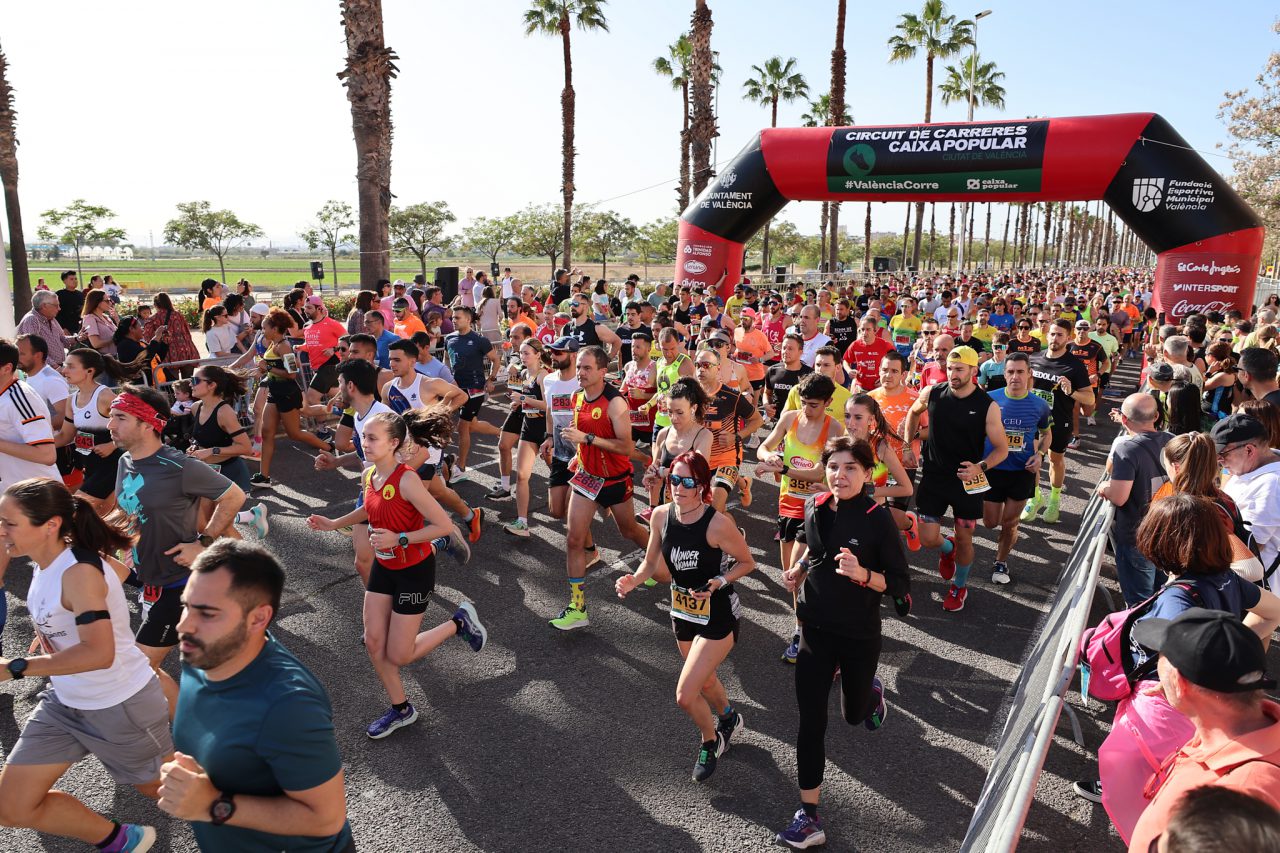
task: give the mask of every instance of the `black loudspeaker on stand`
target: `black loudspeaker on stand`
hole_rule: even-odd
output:
[[[435,267],[434,284],[441,288],[443,301],[446,305],[458,296],[459,272],[459,267],[455,266]]]

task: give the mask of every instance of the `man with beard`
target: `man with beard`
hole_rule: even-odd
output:
[[[1093,405],[1094,395],[1086,365],[1069,351],[1073,322],[1061,319],[1051,322],[1045,333],[1046,349],[1030,356],[1033,381],[1032,391],[1052,405],[1052,442],[1050,446],[1050,465],[1051,489],[1048,503],[1044,502],[1038,483],[1031,501],[1020,516],[1023,523],[1032,521],[1040,510],[1044,508],[1043,521],[1050,524],[1059,523],[1061,491],[1065,481],[1065,453],[1072,439],[1072,414],[1076,403]]]
[[[569,299],[571,321],[563,331],[563,335],[574,337],[578,341],[579,349],[583,349],[589,346],[600,346],[605,350],[611,362],[618,356],[622,346],[622,341],[618,334],[604,325],[596,323],[591,317],[592,309],[590,297],[585,294],[576,294]]]
[[[197,558],[182,598],[185,608],[178,630],[183,667],[179,711],[173,725],[175,757],[161,768],[160,809],[190,823],[198,845],[204,850],[355,851],[347,816],[342,761],[335,740],[330,701],[318,679],[285,647],[266,632],[279,611],[285,572],[273,556],[262,547],[224,538]]]

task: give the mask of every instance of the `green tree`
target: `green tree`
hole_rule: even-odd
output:
[[[777,127],[778,102],[789,102],[808,97],[808,85],[803,76],[796,71],[797,59],[791,58],[784,61],[779,55],[766,60],[763,66],[753,65],[751,69],[755,76],[749,78],[743,83],[744,99],[770,108],[771,127]],[[762,243],[762,267],[767,269],[770,262],[770,223],[765,223]]]
[[[396,52],[385,45],[381,0],[340,0],[347,50],[346,67],[337,75],[345,87],[351,107],[353,132],[357,156],[357,194],[359,210],[360,277],[362,289],[374,289],[379,279],[389,278],[390,260],[389,229],[392,135],[390,107],[391,80],[398,73]]]
[[[299,235],[313,251],[323,248],[330,254],[333,286],[336,295],[339,288],[339,279],[336,259],[339,248],[356,242],[356,236],[349,231],[356,224],[353,208],[349,204],[331,199],[325,203],[316,215],[316,222],[310,228]],[[267,257],[267,250],[263,249],[263,257]]]
[[[944,0],[926,0],[920,13],[903,13],[895,28],[897,32],[888,41],[891,62],[904,62],[915,58],[919,52],[924,52],[926,73],[924,123],[930,123],[932,119],[932,101],[934,86],[934,59],[944,59],[957,54],[965,47],[973,44],[973,21],[967,19],[959,20],[953,15],[947,15]],[[924,202],[916,202],[914,246],[912,252],[913,264],[918,266],[921,247]]]
[[[678,219],[673,216],[648,223],[640,227],[632,244],[632,248],[636,253],[644,269],[644,279],[648,280],[648,266],[650,262],[659,263],[664,262],[675,263],[678,237]]]
[[[564,218],[563,253],[566,267],[571,261],[574,202],[574,176],[575,94],[572,82],[572,56],[570,34],[573,22],[583,31],[597,30],[608,31],[608,24],[603,11],[606,0],[534,0],[523,16],[526,35],[537,33],[561,37],[563,51],[564,85],[561,98],[562,118],[562,183],[563,199],[562,210]]]
[[[627,251],[638,231],[630,220],[611,210],[601,211],[586,209],[579,220],[575,239],[587,257],[600,258],[602,263],[601,278],[607,277],[607,263],[610,253]]]
[[[1255,79],[1256,87],[1226,92],[1218,114],[1219,119],[1225,121],[1232,140],[1227,150],[1233,166],[1232,185],[1255,209],[1267,227],[1266,250],[1271,264],[1280,260],[1280,182],[1277,178],[1280,173],[1280,50],[1271,54],[1265,66]],[[1280,19],[1273,26],[1273,32],[1280,33]]]
[[[93,243],[109,243],[121,240],[126,236],[124,230],[117,227],[104,227],[102,222],[115,216],[114,212],[103,206],[89,204],[83,199],[75,199],[65,208],[48,210],[42,213],[45,223],[37,231],[40,239],[68,245],[73,249],[78,274],[82,278],[81,261],[81,251],[84,246]]]
[[[490,258],[491,263],[496,265],[499,254],[512,247],[519,230],[515,215],[503,217],[478,217],[462,232],[461,241],[463,246],[481,252]]]
[[[14,95],[8,80],[8,59],[0,50],[0,183],[3,187],[11,252],[9,257],[13,272],[12,276],[15,319],[19,319],[30,310],[31,298],[31,289],[18,189],[18,172],[16,126],[16,113],[14,109]]]
[[[972,54],[963,59],[959,67],[949,65],[945,67],[946,76],[938,88],[944,106],[954,102],[969,103],[971,83],[975,105],[1004,109],[1006,92],[1000,82],[1006,75],[997,70],[994,62],[982,62],[980,55],[975,58]]]
[[[837,126],[846,123],[840,120],[848,111],[845,101],[846,77],[846,53],[844,47],[844,40],[847,12],[847,0],[838,0],[834,47],[831,57],[830,107],[829,118],[830,124]],[[831,274],[835,276],[839,254],[838,248],[839,236],[839,220],[840,202],[833,202],[830,206],[830,236],[829,259]]]
[[[225,256],[232,248],[248,239],[263,236],[263,231],[258,225],[242,221],[231,210],[212,210],[209,201],[194,201],[177,204],[179,216],[167,222],[164,228],[164,239],[167,243],[191,250],[202,249],[213,253],[218,259],[222,281],[226,282]]]
[[[565,218],[558,205],[546,204],[539,206],[529,206],[516,215],[517,233],[513,248],[517,253],[527,256],[549,257],[552,277],[563,251]]]
[[[432,252],[443,253],[452,245],[452,240],[444,234],[447,226],[457,220],[445,201],[431,203],[421,203],[402,208],[391,207],[388,223],[392,250],[408,251],[419,260],[422,277],[426,278],[426,256]]]
[[[771,237],[772,241],[771,262],[782,265],[798,264],[807,247],[808,238],[800,233],[796,225],[786,220],[781,220],[773,228]]]

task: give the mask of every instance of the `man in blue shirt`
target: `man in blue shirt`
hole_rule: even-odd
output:
[[[347,853],[356,850],[347,818],[342,764],[334,735],[330,702],[318,679],[290,652],[266,632],[279,610],[285,572],[268,550],[242,541],[220,539],[197,558],[183,596],[185,611],[178,628],[183,666],[179,703],[173,726],[175,757],[162,767],[158,806],[172,816],[189,822],[202,852],[254,853],[283,850],[320,853]]]
[[[487,394],[492,392],[500,364],[500,353],[487,338],[472,329],[476,312],[468,306],[456,306],[453,312],[454,332],[446,336],[445,343],[451,368],[458,387],[467,392],[469,399],[459,412],[458,453],[452,481],[457,482],[469,475],[466,466],[469,453],[472,432],[496,436],[502,434],[499,428],[477,417]]]
[[[1030,393],[1031,377],[1029,357],[1024,353],[1009,353],[1004,360],[1005,387],[989,391],[989,395],[999,408],[1008,443],[1008,454],[1004,460],[986,473],[991,488],[983,494],[983,521],[988,529],[1000,528],[992,581],[997,584],[1008,584],[1011,580],[1006,560],[1017,540],[1021,512],[1034,492],[1043,455],[1051,443],[1051,405],[1040,396]],[[989,440],[984,453],[991,453]]]
[[[416,332],[411,339],[418,348],[418,354],[415,366],[416,372],[429,378],[438,378],[455,385],[454,376],[448,365],[442,360],[435,358],[431,350],[432,342],[431,336],[425,332]]]
[[[401,339],[396,334],[386,328],[386,319],[380,310],[374,309],[365,313],[364,321],[366,332],[374,338],[377,346],[377,365],[383,369],[389,369],[389,349],[390,345]]]

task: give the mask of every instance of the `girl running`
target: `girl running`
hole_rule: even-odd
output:
[[[268,392],[267,403],[263,413],[263,427],[260,471],[249,478],[253,487],[273,488],[270,471],[275,448],[277,428],[283,423],[287,436],[319,450],[333,451],[333,446],[301,428],[299,411],[302,406],[302,392],[297,380],[298,367],[293,348],[286,338],[294,322],[286,311],[273,308],[264,320],[262,335],[266,348],[259,362],[259,370]]]
[[[870,495],[877,503],[886,504],[892,499],[910,497],[914,489],[899,456],[903,442],[896,434],[884,415],[877,401],[868,394],[859,394],[847,401],[845,413],[845,427],[850,437],[867,442],[872,449],[874,461],[870,479]],[[907,532],[916,527],[914,514],[889,505],[890,511],[900,530]]]
[[[523,417],[519,431],[519,442],[515,466],[516,482],[515,492],[517,517],[515,521],[504,526],[505,532],[526,538],[529,534],[530,478],[539,450],[547,435],[547,405],[543,397],[543,381],[549,372],[550,356],[541,340],[532,337],[525,340],[520,347],[519,356],[525,372],[525,382],[518,393],[513,393],[513,406],[518,402]]]
[[[614,584],[620,599],[653,577],[671,584],[671,617],[677,645],[684,662],[677,684],[676,702],[698,727],[701,739],[692,779],[704,783],[715,771],[718,757],[726,752],[733,737],[744,728],[743,716],[735,711],[716,672],[738,639],[740,602],[732,584],[756,569],[746,540],[729,515],[715,510],[711,504],[712,472],[704,455],[688,450],[672,460],[669,478],[672,501],[653,510],[646,557],[634,574],[624,574]]]
[[[253,450],[246,428],[241,424],[234,408],[235,401],[245,394],[245,382],[241,376],[220,366],[206,365],[199,368],[190,381],[195,404],[192,410],[191,444],[186,455],[204,462],[220,472],[248,494],[250,487],[250,475],[245,459]],[[260,502],[250,509],[237,514],[237,521],[250,523],[259,537],[264,539],[268,532],[267,508]],[[214,502],[201,498],[197,530],[205,530],[213,514]],[[238,539],[241,535],[230,524],[220,535]]]
[[[427,631],[419,631],[435,584],[435,542],[445,542],[454,526],[444,509],[432,498],[417,474],[398,459],[413,449],[405,420],[393,412],[379,412],[363,424],[362,445],[368,467],[363,473],[363,505],[337,520],[311,515],[307,523],[313,530],[332,530],[367,521],[375,558],[365,593],[363,616],[366,650],[392,706],[366,729],[368,737],[378,740],[416,721],[418,715],[405,693],[399,669],[420,659],[453,636],[461,635],[477,653],[483,649],[488,635],[470,602],[463,602],[450,619]]]
[[[99,381],[104,375],[115,381],[127,378],[132,374],[117,361],[90,348],[72,350],[67,356],[62,371],[71,392],[65,403],[64,421],[57,442],[58,446],[73,445],[74,462],[83,472],[84,477],[76,494],[90,502],[100,516],[106,516],[115,506],[115,486],[118,460],[123,453],[112,441],[108,428],[111,403],[116,395]]]
[[[696,379],[685,377],[675,381],[667,392],[666,412],[671,424],[660,429],[652,445],[652,461],[643,474],[642,484],[649,492],[651,505],[637,516],[643,524],[649,524],[654,507],[662,503],[671,466],[675,458],[686,452],[694,451],[709,459],[712,435],[702,424],[710,400]]]

